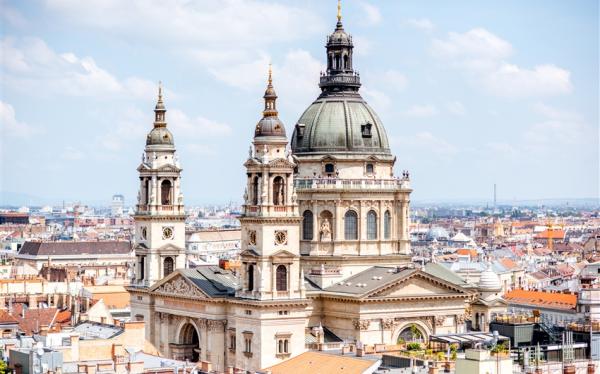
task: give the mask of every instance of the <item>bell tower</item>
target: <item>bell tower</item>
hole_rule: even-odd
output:
[[[158,280],[171,273],[175,269],[185,267],[185,217],[183,201],[183,195],[180,190],[181,170],[177,157],[172,134],[167,128],[166,113],[162,95],[162,86],[159,85],[158,100],[154,110],[155,114],[154,124],[146,139],[146,145],[138,171],[140,184],[135,216],[135,247],[136,260],[134,285],[149,287]]]
[[[238,293],[239,297],[263,300],[304,298],[303,281],[299,263],[299,233],[301,217],[299,216],[293,179],[295,164],[287,150],[288,143],[283,123],[279,120],[276,105],[277,96],[273,86],[271,68],[270,68],[267,88],[263,97],[265,102],[263,116],[256,126],[253,140],[248,159],[244,165],[247,171],[247,185],[244,197],[243,214],[240,219],[242,228],[241,279],[242,286]]]

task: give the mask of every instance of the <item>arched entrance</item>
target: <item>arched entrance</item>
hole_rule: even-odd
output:
[[[198,362],[200,357],[199,336],[197,329],[193,324],[187,322],[180,329],[178,340],[176,344],[171,344],[173,359],[182,360],[188,360],[192,362]]]
[[[396,339],[397,344],[415,342],[425,342],[427,339],[427,335],[426,331],[424,331],[423,327],[416,323],[409,323],[402,327]]]

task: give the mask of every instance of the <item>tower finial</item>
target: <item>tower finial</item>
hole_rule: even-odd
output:
[[[269,86],[273,85],[272,84],[272,65],[273,64],[269,63],[268,81]]]
[[[337,18],[338,22],[341,22],[342,17],[341,12],[341,0],[338,0],[337,11]]]

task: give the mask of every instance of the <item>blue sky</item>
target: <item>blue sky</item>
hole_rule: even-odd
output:
[[[289,134],[304,109],[318,96],[318,72],[324,68],[324,38],[335,27],[336,1],[208,1],[76,0],[0,1],[1,47],[0,71],[1,177],[2,203],[8,203],[15,194],[45,201],[80,200],[87,202],[108,202],[113,193],[123,193],[130,203],[137,192],[137,170],[147,133],[151,128],[157,81],[164,82],[167,117],[184,169],[182,186],[187,204],[241,201],[245,179],[242,167],[256,122],[260,119],[268,62],[272,62],[280,112]],[[499,200],[597,197],[599,165],[598,142],[598,1],[386,1],[346,0],[342,3],[343,23],[355,40],[354,66],[361,74],[363,96],[383,119],[397,161],[396,170],[409,169],[414,189],[413,200],[491,199],[493,183],[497,183]]]

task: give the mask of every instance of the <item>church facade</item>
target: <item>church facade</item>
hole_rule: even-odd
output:
[[[173,137],[167,128],[163,99],[159,94],[154,126],[147,138],[145,153],[139,169],[140,188],[136,217],[136,275],[130,288],[132,317],[147,322],[147,337],[166,358],[210,361],[218,372],[232,367],[247,370],[267,368],[310,349],[366,344],[392,344],[414,337],[415,329],[419,338],[425,340],[432,334],[465,332],[468,306],[477,296],[462,279],[437,264],[414,266],[410,261],[409,222],[410,180],[407,171],[398,177],[394,175],[395,156],[391,154],[385,129],[377,115],[360,95],[360,76],[354,71],[352,61],[353,41],[344,29],[339,13],[337,23],[327,42],[327,71],[320,76],[321,94],[301,116],[290,138],[278,117],[277,98],[270,72],[264,98],[262,117],[256,126],[247,160],[243,212],[240,218],[242,235],[241,266],[238,275],[213,265],[186,269],[185,258],[183,196],[179,188],[181,169],[175,153]]]

